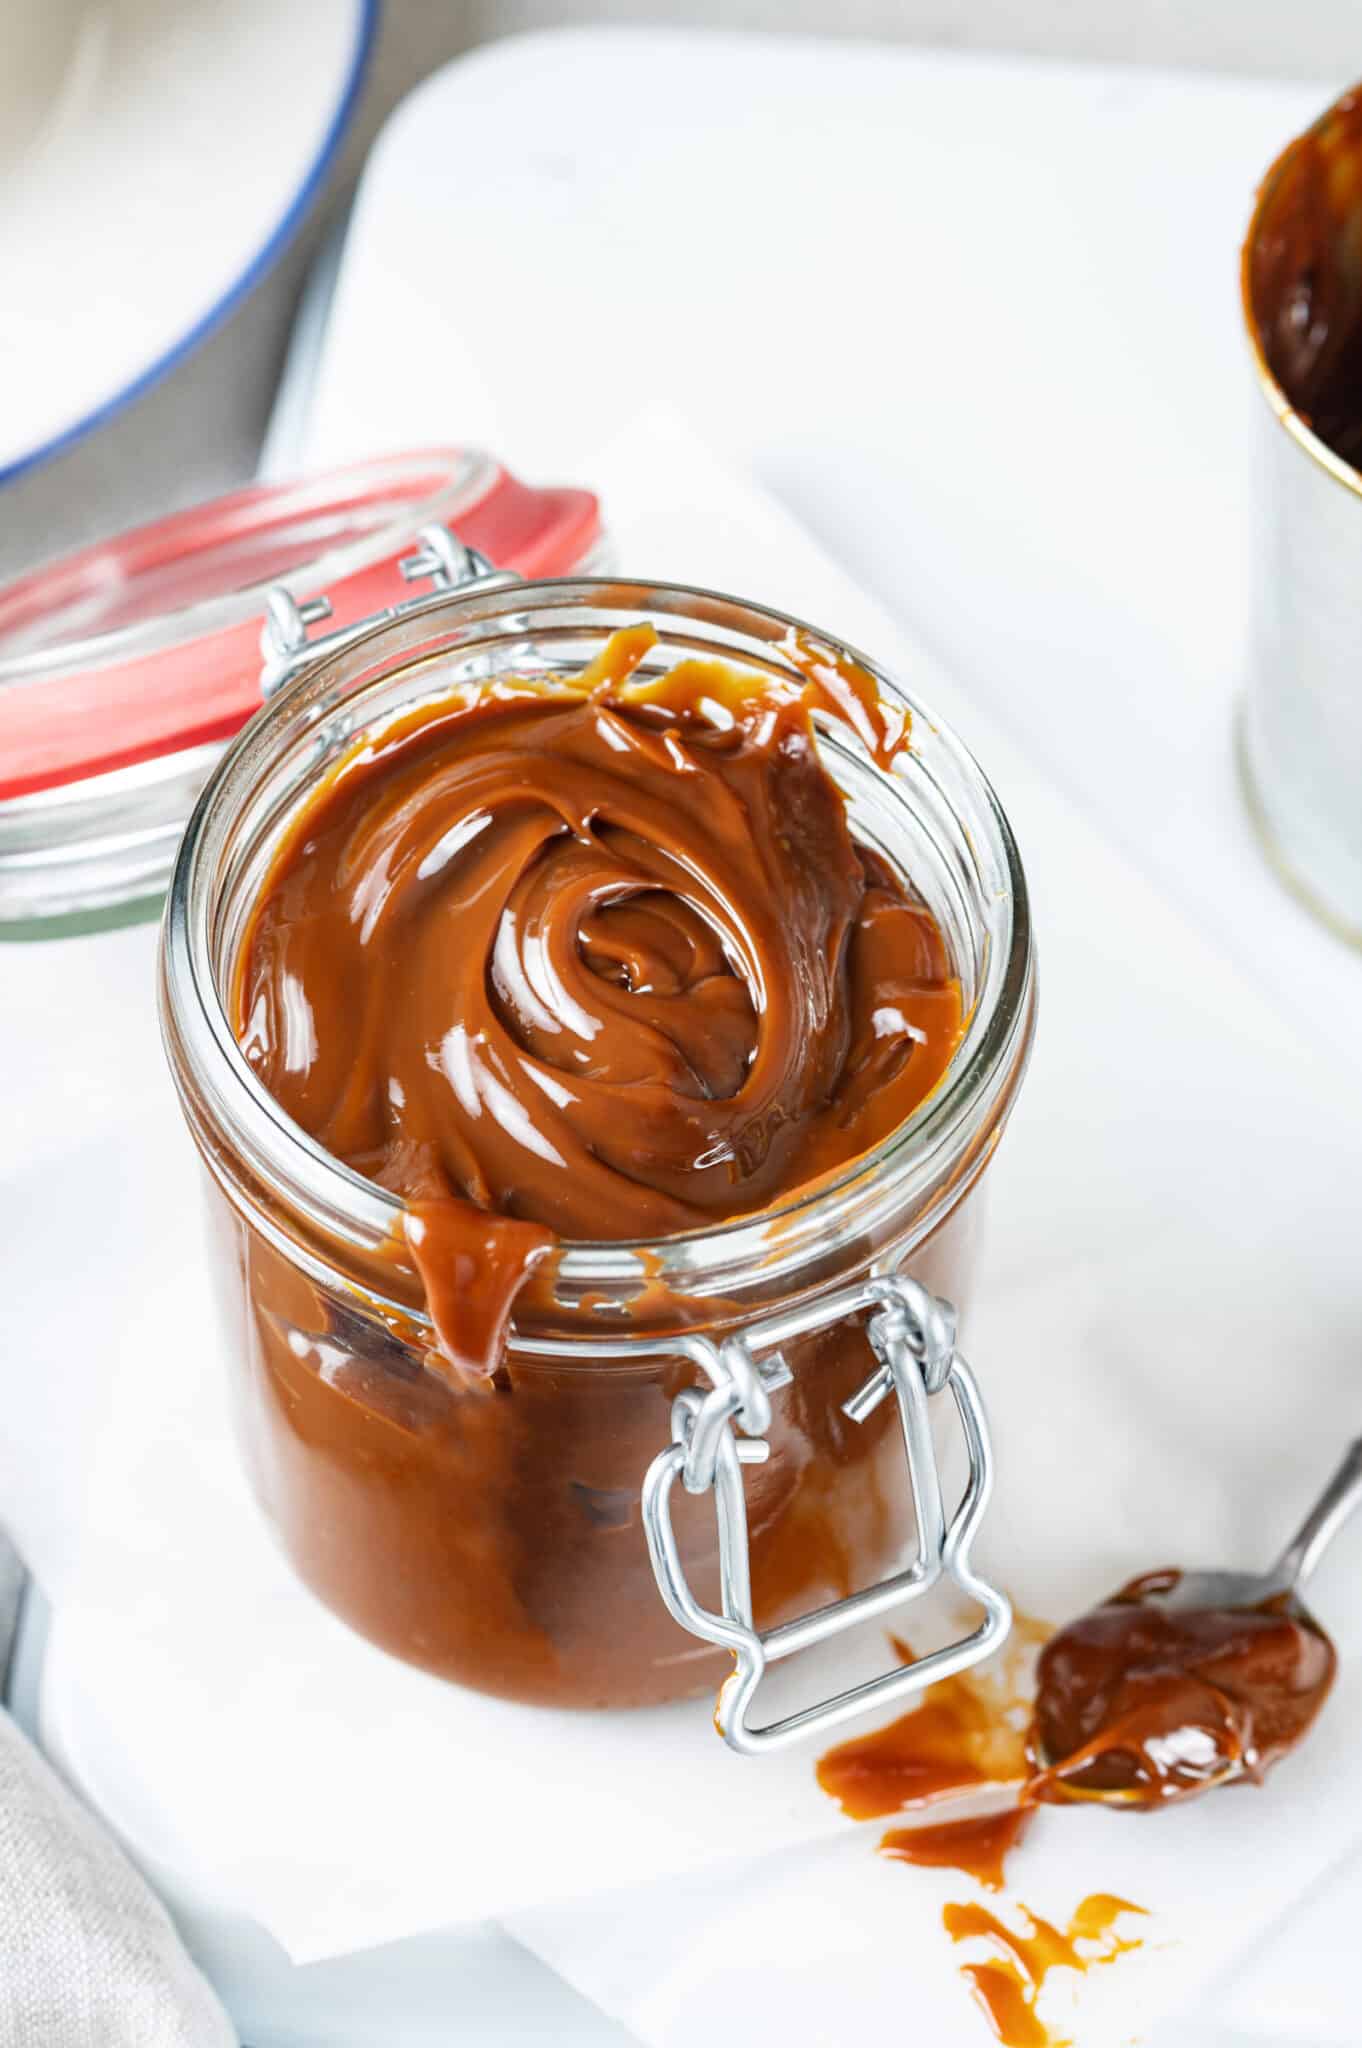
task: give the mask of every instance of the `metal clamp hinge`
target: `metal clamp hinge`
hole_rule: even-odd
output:
[[[485,555],[457,539],[447,527],[433,523],[419,530],[417,551],[398,561],[398,571],[408,584],[429,580],[430,590],[421,596],[387,607],[343,628],[309,637],[309,629],[333,616],[333,602],[325,593],[299,603],[284,585],[273,585],[266,595],[266,617],[261,636],[261,693],[267,699],[312,663],[351,644],[376,625],[406,615],[429,601],[430,596],[457,590],[496,586],[521,580],[515,572],[498,569]]]
[[[675,1346],[704,1370],[711,1388],[683,1390],[672,1404],[672,1444],[655,1458],[644,1480],[642,1519],[659,1592],[673,1617],[693,1635],[733,1652],[736,1668],[718,1692],[714,1719],[726,1742],[742,1754],[764,1753],[825,1731],[859,1714],[891,1703],[982,1660],[1003,1643],[1011,1626],[1010,1602],[974,1572],[969,1552],[991,1492],[993,1454],[973,1372],[955,1349],[955,1315],[949,1305],[903,1274],[869,1279],[807,1308],[764,1319],[718,1346],[693,1335]],[[754,1626],[742,1467],[769,1457],[770,1396],[793,1379],[779,1347],[799,1335],[868,1309],[867,1337],[879,1364],[843,1408],[852,1423],[864,1422],[892,1392],[897,1401],[918,1533],[917,1554],[909,1565],[880,1584],[762,1632]],[[752,1726],[747,1714],[768,1665],[920,1598],[944,1578],[983,1609],[983,1619],[970,1635],[764,1726]],[[685,1578],[672,1523],[669,1499],[678,1476],[688,1492],[714,1492],[717,1521],[721,1612],[699,1606]],[[942,1392],[951,1393],[963,1433],[970,1471],[961,1500],[947,1520],[928,1406]]]

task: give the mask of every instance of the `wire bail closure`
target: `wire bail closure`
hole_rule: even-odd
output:
[[[741,1754],[767,1754],[914,1693],[987,1657],[1005,1640],[1013,1621],[1009,1600],[975,1574],[969,1552],[992,1491],[993,1465],[988,1427],[973,1372],[955,1348],[955,1309],[904,1274],[873,1277],[807,1307],[762,1319],[718,1345],[692,1334],[672,1345],[694,1361],[711,1381],[708,1392],[689,1387],[674,1399],[671,1415],[672,1443],[652,1461],[642,1489],[643,1524],[660,1595],[676,1621],[695,1636],[733,1652],[736,1668],[717,1693],[715,1722],[728,1745]],[[753,1623],[743,1466],[767,1460],[772,1396],[794,1379],[779,1350],[792,1339],[864,1310],[877,1369],[842,1407],[853,1424],[865,1421],[892,1392],[897,1401],[918,1531],[918,1552],[911,1564],[878,1585],[762,1632]],[[768,1665],[918,1599],[945,1577],[984,1610],[984,1619],[971,1635],[764,1726],[751,1725],[748,1711]],[[713,1490],[718,1533],[721,1613],[699,1606],[684,1575],[671,1518],[670,1496],[677,1477],[691,1494]],[[948,1390],[959,1413],[970,1471],[962,1498],[947,1522],[931,1427],[929,1402]]]
[[[316,661],[345,648],[378,625],[405,615],[429,601],[429,597],[475,586],[489,588],[522,580],[515,571],[501,570],[477,549],[459,540],[448,527],[435,523],[418,530],[416,551],[396,564],[404,582],[411,584],[429,579],[429,593],[382,609],[349,626],[309,638],[309,628],[333,616],[332,600],[323,593],[300,604],[284,585],[273,585],[266,595],[266,616],[260,643],[262,662],[259,690],[266,700]]]

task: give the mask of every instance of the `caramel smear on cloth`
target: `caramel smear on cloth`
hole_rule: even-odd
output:
[[[1129,1915],[1143,1915],[1144,1909],[1114,1895],[1097,1893],[1082,1899],[1064,1930],[1017,1905],[1009,1922],[978,1903],[951,1903],[943,1909],[943,1924],[954,1943],[981,1941],[993,1952],[987,1959],[963,1963],[962,1973],[997,2039],[1007,2048],[1071,2048],[1067,2038],[1055,2034],[1042,2022],[1035,2008],[1050,1971],[1061,1969],[1085,1974],[1143,1946],[1140,1939],[1118,1933],[1116,1924]]]
[[[995,1813],[933,1825],[925,1825],[888,1831],[879,1844],[882,1855],[921,1867],[947,1867],[963,1871],[989,1890],[997,1891],[1003,1887],[1006,1857],[1025,1835],[1033,1817],[1031,1808],[1018,1806]]]
[[[946,1798],[990,1785],[1023,1784],[1028,1774],[1025,1745],[1029,1709],[1026,1695],[1033,1654],[1050,1633],[1046,1625],[1018,1616],[1007,1648],[987,1666],[960,1673],[929,1687],[920,1704],[889,1725],[843,1743],[826,1754],[817,1767],[818,1783],[852,1819],[865,1820],[917,1809]],[[902,1662],[913,1662],[914,1652],[905,1642],[890,1638]],[[897,1834],[885,1840],[890,1852],[907,1860]],[[947,1834],[949,1825],[930,1830],[937,1837]]]
[[[1034,1818],[1034,1808],[1023,1802],[1029,1779],[1027,1743],[1036,1654],[1053,1633],[1047,1625],[1020,1615],[1006,1650],[988,1664],[932,1685],[918,1706],[888,1726],[840,1744],[817,1765],[818,1784],[854,1819],[870,1820],[1011,1787],[1014,1803],[964,1817],[889,1830],[877,1845],[885,1857],[916,1866],[957,1869],[989,1892],[1003,1890],[1008,1856],[1023,1839]],[[972,1995],[1003,2048],[1069,2048],[1068,2037],[1051,2032],[1036,2008],[1049,1972],[1059,1968],[1081,1975],[1141,1946],[1140,1940],[1118,1931],[1118,1922],[1145,1909],[1110,1894],[1097,1893],[1082,1900],[1063,1929],[1014,1900],[997,1913],[981,1901],[950,1902],[943,1909],[943,1926],[953,1942],[983,1948],[959,1966]],[[904,1663],[914,1656],[907,1643],[890,1638]]]

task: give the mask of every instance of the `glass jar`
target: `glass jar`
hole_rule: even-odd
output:
[[[685,1633],[659,1598],[639,1494],[646,1474],[672,1436],[677,1397],[702,1378],[695,1359],[765,1316],[818,1307],[868,1275],[904,1270],[956,1303],[967,1297],[980,1180],[1016,1095],[1034,1028],[1032,948],[1025,881],[1012,835],[988,783],[965,749],[892,679],[820,634],[830,658],[862,662],[885,697],[912,714],[912,747],[885,773],[841,723],[818,718],[822,760],[846,795],[854,834],[907,876],[935,914],[962,985],[966,1032],[943,1082],[901,1129],[832,1178],[764,1213],[651,1244],[563,1242],[520,1295],[504,1363],[490,1383],[459,1383],[439,1361],[394,1197],[329,1157],[263,1090],[237,1047],[226,1005],[234,961],[280,834],[329,761],[390,716],[499,673],[573,677],[618,627],[646,619],[659,635],[649,669],[698,653],[796,681],[792,619],[731,598],[675,586],[581,579],[476,589],[425,601],[311,667],[267,704],[218,765],[188,825],[170,890],[162,943],[162,1028],[184,1111],[208,1172],[218,1280],[231,1338],[240,1433],[253,1486],[301,1577],[337,1614],[395,1655],[486,1692],[564,1707],[653,1703],[710,1687],[733,1665],[729,1650]],[[864,1309],[782,1344],[790,1382],[770,1400],[769,1455],[745,1474],[752,1599],[762,1629],[879,1583],[913,1547],[916,1528],[893,1401],[853,1422],[844,1408],[878,1363]],[[712,1603],[722,1575],[714,1503],[678,1487],[671,1510],[676,1556],[697,1599]]]

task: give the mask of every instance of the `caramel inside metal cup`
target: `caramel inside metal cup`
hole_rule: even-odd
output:
[[[1252,580],[1253,626],[1249,667],[1237,734],[1238,763],[1249,816],[1270,864],[1297,899],[1341,938],[1362,947],[1362,692],[1357,683],[1362,633],[1362,299],[1362,85],[1349,90],[1279,156],[1263,178],[1243,247],[1240,267],[1243,311],[1259,385],[1266,400],[1255,481],[1257,548]]]
[[[1354,472],[1362,470],[1362,87],[1352,88],[1277,158],[1263,180],[1243,248],[1241,274],[1244,315],[1261,376],[1279,416],[1291,415],[1323,448],[1315,452],[1338,458]]]

